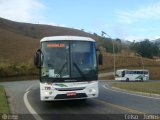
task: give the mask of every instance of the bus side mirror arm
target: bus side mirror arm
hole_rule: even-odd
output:
[[[41,68],[41,55],[42,53],[40,49],[38,49],[35,54],[34,57],[34,64],[37,68]]]
[[[96,51],[99,51],[98,59],[98,63],[99,65],[103,65],[103,55],[100,50],[101,49],[96,49]]]

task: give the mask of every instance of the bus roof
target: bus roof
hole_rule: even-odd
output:
[[[74,36],[48,36],[50,37],[45,37],[40,40],[40,42],[48,41],[52,41],[65,40],[69,41],[72,40],[77,41],[75,40],[82,41],[86,41],[97,42],[93,39],[88,37]]]

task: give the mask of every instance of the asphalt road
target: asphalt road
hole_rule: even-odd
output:
[[[99,87],[100,93],[98,98],[94,99],[89,99],[86,101],[76,100],[68,101],[64,101],[44,102],[40,101],[39,85],[39,81],[37,80],[33,80],[35,81],[30,81],[8,82],[1,82],[0,84],[4,85],[7,95],[12,115],[13,114],[17,114],[19,118],[18,120],[22,120],[20,119],[26,120],[30,119],[31,120],[65,120],[69,119],[78,120],[115,120],[119,119],[120,120],[129,119],[135,115],[134,117],[139,117],[139,119],[143,119],[145,113],[146,114],[152,115],[155,114],[159,114],[159,119],[160,117],[160,98],[156,99],[147,97],[140,96],[124,93],[118,91],[114,91],[108,87],[108,83],[113,81],[100,81],[99,83]]]

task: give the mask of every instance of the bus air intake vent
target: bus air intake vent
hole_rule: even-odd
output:
[[[75,88],[55,88],[56,90],[61,91],[76,91],[85,89],[85,87],[77,87]]]

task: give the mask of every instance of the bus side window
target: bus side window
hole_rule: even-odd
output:
[[[122,72],[122,77],[126,76],[125,75],[125,71]]]
[[[141,74],[141,72],[139,71],[137,71],[137,74]]]
[[[144,71],[144,74],[148,74],[148,72],[146,71]]]

